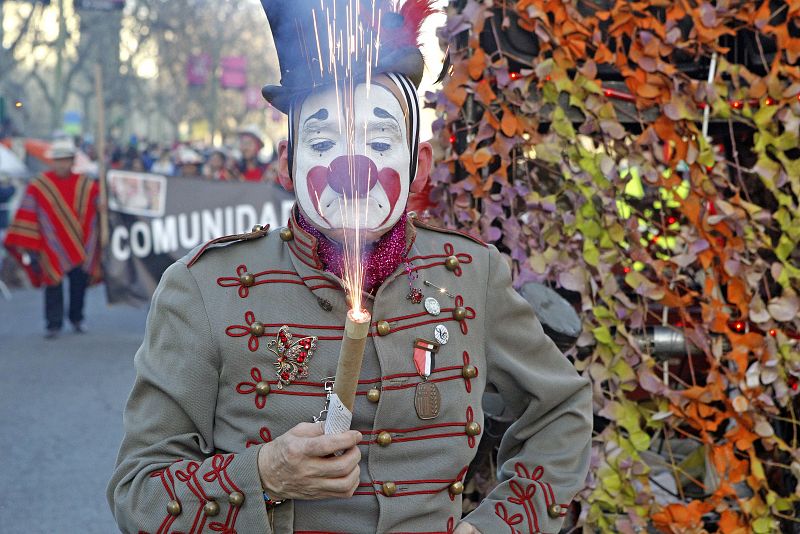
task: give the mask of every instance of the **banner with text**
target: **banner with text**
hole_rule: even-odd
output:
[[[274,228],[285,225],[295,198],[275,184],[209,181],[189,178],[167,178],[158,175],[121,171],[110,171],[107,178],[109,213],[109,242],[105,252],[104,270],[108,302],[138,305],[149,302],[162,274],[168,266],[197,246],[217,237],[250,231],[255,224],[270,225]]]

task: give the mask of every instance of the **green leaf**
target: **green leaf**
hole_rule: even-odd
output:
[[[565,111],[560,107],[556,107],[553,112],[553,129],[561,136],[570,139],[574,139],[575,133],[572,123],[566,116]]]
[[[592,332],[596,340],[600,343],[607,344],[607,345],[613,343],[613,338],[608,328],[604,326],[600,326],[593,329]]]
[[[640,430],[636,432],[631,433],[630,438],[631,442],[635,448],[639,451],[644,451],[648,449],[650,445],[650,436],[645,432]]]
[[[618,493],[622,487],[622,483],[620,478],[617,473],[611,472],[601,477],[600,481],[603,488],[604,489],[611,494],[612,493]]]
[[[585,238],[592,239],[597,239],[601,235],[603,230],[595,220],[591,219],[578,224],[578,228],[584,236]]]
[[[774,522],[771,518],[767,517],[762,517],[755,520],[751,525],[755,533],[760,534],[764,534],[772,532],[775,532],[774,527]]]
[[[794,250],[797,244],[791,240],[786,234],[781,234],[778,245],[775,250],[776,256],[782,261],[786,261],[789,256]]]
[[[761,106],[759,110],[754,114],[753,119],[756,125],[761,129],[772,124],[772,119],[775,114],[780,108],[777,106]]]

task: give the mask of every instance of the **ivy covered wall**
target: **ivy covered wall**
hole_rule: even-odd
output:
[[[569,355],[594,384],[596,428],[591,472],[583,495],[579,521],[587,531],[634,532],[648,525],[666,532],[789,532],[798,527],[800,456],[797,425],[800,321],[800,64],[800,1],[616,0],[518,0],[514,2],[465,0],[451,6],[440,38],[450,47],[451,67],[440,93],[427,95],[440,117],[434,126],[439,160],[430,197],[438,203],[431,213],[446,224],[477,232],[509,255],[518,284],[536,280],[556,288],[573,301],[583,321],[583,332]],[[686,339],[685,353],[657,357],[641,335],[651,326],[666,326]],[[520,51],[502,38],[512,26],[526,32],[532,47]]]

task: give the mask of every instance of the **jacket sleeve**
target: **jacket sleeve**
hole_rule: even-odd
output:
[[[112,478],[107,489],[107,497],[119,527],[124,532],[146,532],[151,533],[216,531],[233,532],[246,526],[254,531],[268,532],[267,518],[257,466],[258,447],[222,454],[216,453],[213,432],[219,375],[219,355],[213,339],[206,309],[197,283],[185,264],[178,262],[166,270],[154,295],[143,342],[135,357],[136,379],[124,413],[125,434]]]
[[[589,465],[592,430],[592,396],[590,382],[578,374],[574,367],[544,332],[531,307],[511,286],[510,269],[495,247],[491,247],[490,273],[487,288],[486,336],[487,379],[501,394],[506,405],[518,417],[502,438],[498,456],[498,485],[465,520],[485,534],[508,532],[534,532],[557,533],[560,529],[570,501],[583,488]]]

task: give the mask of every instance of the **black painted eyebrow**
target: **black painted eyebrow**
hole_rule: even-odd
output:
[[[303,126],[312,119],[321,120],[323,121],[328,119],[329,115],[327,108],[322,108],[318,110],[318,111],[311,115],[304,121]]]
[[[395,120],[396,123],[397,119],[390,113],[382,108],[378,107],[374,107],[373,112],[376,117],[386,119],[390,119]]]

